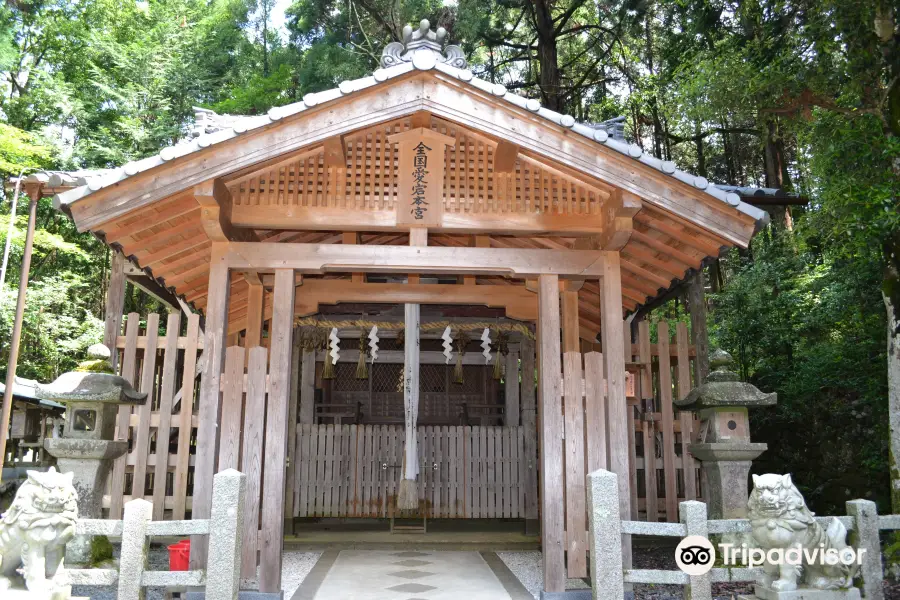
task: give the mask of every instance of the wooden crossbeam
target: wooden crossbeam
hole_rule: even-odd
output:
[[[504,308],[507,317],[519,320],[534,321],[537,316],[537,296],[523,286],[501,286],[433,284],[375,283],[356,282],[343,279],[315,279],[307,278],[297,292],[295,310],[296,316],[304,316],[317,313],[321,304],[352,303],[376,303],[399,304],[409,303],[463,305],[482,305],[494,308]],[[238,306],[232,301],[232,315],[229,319],[229,335],[243,330],[246,326],[244,305]],[[271,305],[268,301],[263,309],[264,321],[271,317]]]
[[[233,208],[232,222],[235,226],[262,229],[321,230],[357,230],[364,226],[366,231],[403,231],[403,227],[397,224],[396,210],[368,210],[361,212],[332,207],[291,206],[289,210],[283,206],[238,205]],[[574,237],[597,235],[603,231],[603,219],[601,215],[581,214],[515,213],[468,213],[447,211],[442,214],[439,229],[450,234],[476,234],[489,232],[501,235],[542,235],[556,233]]]
[[[603,272],[604,253],[592,250],[552,250],[522,249],[384,246],[328,244],[281,244],[232,242],[226,244],[223,258],[231,269],[240,271],[251,270],[270,272],[279,268],[289,268],[306,273],[346,272],[441,273],[454,274],[497,275],[521,278],[546,274],[578,278],[597,277]]]

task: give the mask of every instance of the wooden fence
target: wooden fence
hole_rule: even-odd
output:
[[[417,428],[420,465],[418,484],[420,514],[432,518],[524,518],[526,494],[536,494],[536,490],[526,490],[526,463],[524,452],[524,431],[522,427],[466,426],[427,426]],[[297,428],[294,499],[294,517],[390,517],[402,470],[404,432],[402,427],[391,425],[301,425]]]
[[[678,522],[678,503],[683,500],[693,500],[701,498],[699,482],[699,462],[690,455],[687,449],[698,429],[693,413],[674,410],[673,399],[684,397],[692,388],[694,349],[690,346],[687,324],[677,323],[673,341],[668,323],[662,321],[657,324],[657,343],[651,343],[650,324],[642,320],[638,325],[637,343],[631,345],[631,354],[627,358],[637,370],[635,397],[629,401],[633,404],[628,416],[634,419],[634,443],[629,447],[631,462],[631,494],[632,518],[654,521]]]
[[[197,316],[168,315],[164,334],[160,334],[160,315],[148,315],[144,326],[135,312],[125,318],[124,334],[116,338],[121,375],[150,397],[144,406],[120,410],[117,438],[130,440],[128,453],[115,462],[103,502],[111,518],[121,518],[124,503],[137,497],[154,501],[154,520],[183,519],[190,512],[197,417],[196,392],[203,345]],[[630,447],[633,519],[676,521],[678,501],[700,498],[698,464],[686,450],[698,427],[691,414],[674,411],[671,399],[685,395],[692,385],[692,354],[686,324],[677,324],[673,341],[666,323],[658,323],[658,343],[650,343],[650,324],[642,322],[628,358],[635,382],[629,414],[635,433]],[[385,516],[399,472],[402,431],[399,427],[366,425],[335,427],[330,442],[326,426],[296,425],[297,397],[292,391],[289,461],[285,514],[297,516]],[[429,516],[459,518],[524,517],[524,503],[536,500],[524,484],[529,462],[522,449],[523,427],[420,427],[422,458],[431,460],[431,471],[424,469],[420,494]],[[247,474],[248,514],[258,514],[263,491],[264,421],[267,381],[267,350],[251,349],[250,369],[244,348],[229,347],[222,381],[223,399],[219,469],[239,468]],[[565,481],[572,503],[583,502],[581,469],[590,464],[590,453],[602,451],[591,445],[594,438],[583,434],[580,451],[576,435],[566,437]],[[254,538],[245,545],[247,570],[256,551],[256,532],[262,520],[247,517],[247,534]],[[602,375],[582,376],[582,357],[578,377],[581,386],[604,386]],[[584,427],[591,410],[586,406],[580,426],[574,408],[566,427]],[[337,467],[341,477],[326,477],[323,469]],[[575,532],[571,543],[579,550],[585,541]],[[292,390],[296,390],[298,373],[292,373]],[[375,465],[389,465],[379,473]],[[588,432],[598,424],[586,423]],[[580,513],[573,503],[571,515]],[[581,523],[571,524],[577,533]]]
[[[129,313],[125,320],[125,334],[117,338],[116,347],[119,352],[119,374],[140,391],[149,393],[146,405],[134,408],[125,405],[119,409],[116,438],[130,441],[128,453],[115,461],[103,501],[111,519],[121,519],[124,504],[132,499],[145,498],[153,501],[153,520],[172,519],[181,521],[190,510],[197,414],[196,395],[198,358],[203,349],[203,340],[200,335],[199,315],[189,316],[183,333],[181,314],[172,312],[168,315],[164,335],[160,335],[160,315],[148,314],[143,330],[138,313]]]

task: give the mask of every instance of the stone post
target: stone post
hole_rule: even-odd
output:
[[[696,501],[686,501],[680,503],[679,508],[680,522],[686,526],[687,536],[700,536],[708,538],[707,507],[705,503]],[[704,575],[696,576],[689,576],[689,583],[685,588],[684,600],[712,600],[711,583],[711,573],[709,572]]]
[[[705,492],[711,518],[716,519],[747,518],[748,478],[753,460],[766,450],[767,444],[750,442],[748,407],[773,406],[777,400],[776,394],[765,394],[749,383],[740,382],[736,374],[728,370],[732,361],[731,356],[722,351],[716,351],[711,358],[711,364],[716,370],[710,374],[705,383],[693,389],[687,396],[674,402],[680,409],[698,412],[701,420],[701,439],[688,447],[689,452],[701,461]]]
[[[590,544],[590,569],[593,600],[605,600],[624,597],[623,563],[621,549],[622,538],[618,486],[616,474],[601,469],[587,475],[587,490]]]
[[[241,564],[242,538],[246,475],[231,468],[215,475],[213,485],[207,570],[207,584],[205,598],[209,600],[234,600],[238,599],[239,579]]]
[[[119,563],[118,592],[117,600],[144,600],[145,591],[141,584],[142,576],[147,567],[149,548],[148,539],[146,534],[147,524],[152,518],[152,503],[142,499],[136,499],[127,503],[124,508],[123,530]]]
[[[854,518],[854,526],[850,533],[850,541],[852,546],[859,550],[865,550],[859,572],[863,580],[863,589],[865,600],[883,600],[884,596],[883,587],[883,572],[877,508],[874,502],[866,500],[853,500],[846,502],[846,510],[848,515]]]

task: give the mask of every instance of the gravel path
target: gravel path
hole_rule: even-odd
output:
[[[540,552],[533,551],[529,552],[497,552],[498,555],[534,597],[538,600],[543,584],[543,577]],[[653,548],[634,548],[634,568],[676,570],[672,547]],[[634,586],[636,600],[683,600],[682,586],[666,585],[648,585],[638,584]],[[713,594],[716,599],[730,600],[737,594],[750,592],[749,584],[713,584]],[[589,587],[582,579],[567,579],[566,589],[576,589]]]
[[[117,592],[115,586],[73,586],[73,596],[80,597],[86,597],[92,600],[116,600]],[[149,570],[168,570],[169,565],[168,558],[168,552],[165,546],[151,546],[148,560],[149,566]],[[146,600],[164,600],[165,593],[165,588],[147,588]],[[119,545],[114,543],[114,557],[118,560],[119,552]]]

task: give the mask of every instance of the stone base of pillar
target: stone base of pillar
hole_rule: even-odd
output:
[[[576,590],[567,590],[563,592],[549,592],[542,590],[540,594],[540,600],[592,600],[592,589],[578,589]],[[623,596],[623,600],[635,600],[634,592],[630,591],[626,591]]]

